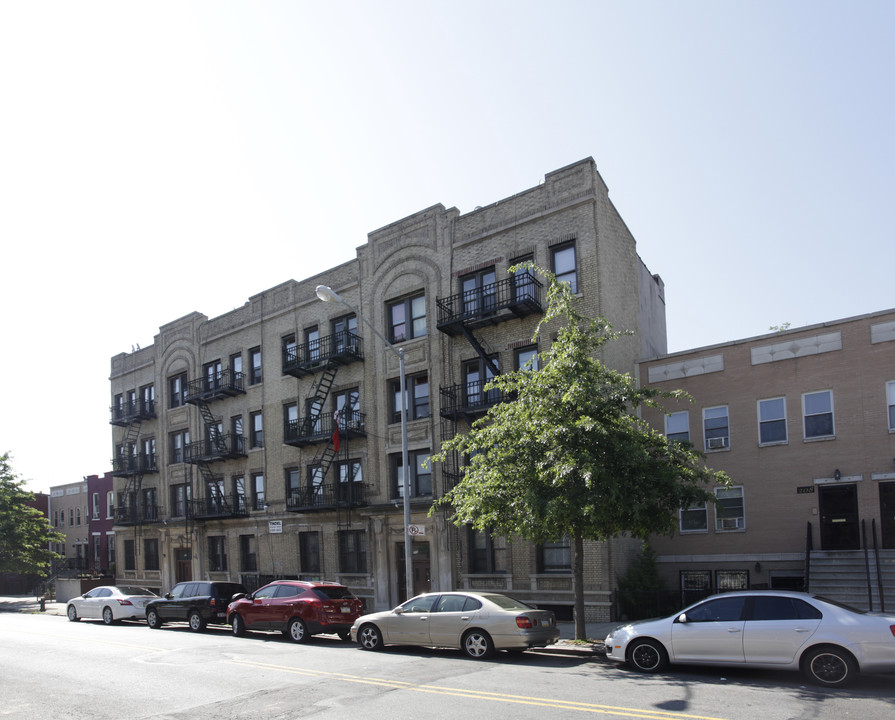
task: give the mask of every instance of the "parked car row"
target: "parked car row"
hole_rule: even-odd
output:
[[[187,622],[191,631],[202,632],[208,623],[229,624],[234,636],[243,636],[248,630],[278,631],[297,643],[305,643],[315,634],[335,634],[372,652],[390,644],[460,649],[474,660],[489,657],[499,650],[514,652],[551,645],[560,638],[554,614],[500,594],[465,591],[423,593],[389,611],[364,614],[363,604],[348,588],[337,583],[279,579],[251,593],[238,583],[214,582],[181,582],[162,598],[140,587],[100,587],[68,602],[68,619],[95,618],[109,624],[121,619],[145,617],[149,628],[158,629],[166,622]],[[895,672],[895,615],[868,613],[807,593],[779,591],[743,591],[711,596],[667,618],[629,623],[614,629],[605,639],[607,659],[629,664],[634,670],[646,673],[662,672],[669,664],[740,666],[801,671],[810,682],[829,687],[843,687],[860,672]]]

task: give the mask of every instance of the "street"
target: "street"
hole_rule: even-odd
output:
[[[789,720],[795,718],[889,720],[895,707],[895,678],[889,675],[862,676],[847,690],[835,691],[806,686],[798,674],[725,669],[680,668],[655,676],[641,675],[598,656],[587,658],[532,652],[515,655],[501,653],[488,662],[468,660],[458,652],[395,647],[373,654],[329,636],[315,637],[309,645],[295,645],[278,634],[257,633],[235,639],[225,627],[213,627],[203,634],[193,634],[184,626],[173,625],[150,631],[144,623],[128,622],[108,627],[96,622],[71,623],[59,616],[0,612],[3,651],[0,660],[0,715],[4,718],[159,718],[220,719],[249,717],[262,720],[311,716],[344,720],[349,714],[375,720],[401,718],[566,718],[585,714],[657,720]]]

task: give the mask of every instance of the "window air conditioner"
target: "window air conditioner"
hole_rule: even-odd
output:
[[[728,447],[728,437],[725,436],[723,437],[708,438],[708,449],[722,449]]]
[[[733,518],[718,518],[718,530],[731,530],[742,529],[744,526],[744,518],[740,517]]]

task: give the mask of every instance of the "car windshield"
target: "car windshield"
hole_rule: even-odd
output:
[[[325,600],[330,600],[353,599],[354,597],[353,593],[347,588],[343,586],[320,586],[313,588],[314,594],[318,597]]]
[[[156,593],[146,588],[133,586],[121,586],[118,588],[122,595],[136,595],[157,596]]]
[[[513,598],[498,594],[484,595],[484,598],[506,610],[533,610],[535,608],[523,602],[517,600]]]
[[[867,614],[867,611],[857,608],[847,604],[818,595],[814,595],[813,598],[833,606],[858,614]]]

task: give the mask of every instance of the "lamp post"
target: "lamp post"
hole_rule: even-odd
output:
[[[401,421],[402,463],[403,507],[404,517],[405,583],[407,598],[413,597],[412,554],[412,536],[410,532],[411,522],[410,499],[410,472],[408,464],[407,413],[406,380],[404,350],[397,348],[377,330],[373,324],[356,309],[328,286],[318,285],[316,289],[316,294],[320,301],[341,303],[354,312],[357,317],[367,324],[377,337],[381,339],[390,350],[396,353],[399,359],[400,373]]]

